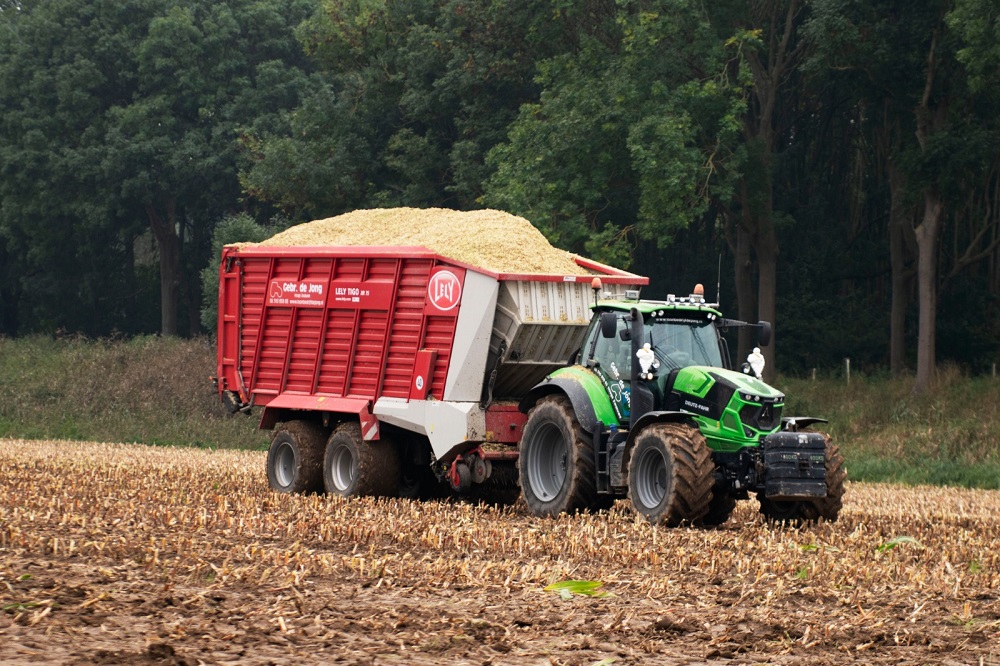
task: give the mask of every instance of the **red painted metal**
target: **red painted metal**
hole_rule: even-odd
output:
[[[526,415],[520,412],[517,405],[513,403],[494,403],[487,407],[485,416],[487,433],[486,437],[487,441],[502,443],[516,443],[520,441],[524,425],[527,419]]]
[[[429,283],[434,275],[452,275],[460,288],[466,271],[421,248],[273,248],[268,247],[226,248],[220,270],[218,390],[238,390],[242,401],[268,407],[272,411],[280,408],[361,414],[360,403],[368,410],[380,396],[409,398],[418,372],[424,377],[423,397],[442,398],[454,340],[459,307],[448,307],[456,283],[443,277],[434,292],[440,307],[433,305]],[[377,438],[377,420],[372,415],[368,430]]]
[[[408,398],[411,400],[425,400],[430,387],[430,379],[436,358],[437,352],[432,349],[424,349],[417,352],[412,381]]]

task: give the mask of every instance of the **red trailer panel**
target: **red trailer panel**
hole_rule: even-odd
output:
[[[326,249],[317,253],[262,254],[226,248],[220,279],[219,389],[236,391],[245,402],[252,396],[255,405],[267,406],[279,395],[356,398],[372,401],[381,396],[409,398],[418,356],[434,364],[422,370],[427,385],[419,391],[426,397],[441,399],[448,370],[457,317],[457,298],[465,271],[425,251],[398,253],[357,248]],[[421,350],[433,353],[419,356]]]

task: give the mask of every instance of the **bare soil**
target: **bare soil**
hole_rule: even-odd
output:
[[[160,448],[100,443],[0,439],[0,662],[87,664],[441,664],[1000,664],[1000,492],[849,484],[839,521],[797,528],[771,526],[760,518],[755,500],[741,502],[733,517],[719,529],[655,528],[636,518],[625,501],[605,513],[536,520],[520,505],[503,509],[458,502],[420,502],[275,495],[266,488],[263,453]],[[561,595],[543,589],[550,583],[572,579],[600,581],[607,596]]]

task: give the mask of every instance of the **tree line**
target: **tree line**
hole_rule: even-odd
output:
[[[686,292],[697,281],[713,292],[718,275],[722,308],[742,319],[774,322],[768,371],[834,367],[846,356],[865,369],[915,370],[917,390],[928,388],[942,359],[981,372],[996,361],[1000,324],[1000,8],[991,0],[717,0],[225,0],[5,0],[0,8],[0,333],[48,332],[194,334],[204,329],[202,283],[211,284],[219,244],[358,208],[394,206],[494,207],[527,217],[560,247],[651,276],[647,297]],[[754,341],[743,337],[735,352],[743,356]]]

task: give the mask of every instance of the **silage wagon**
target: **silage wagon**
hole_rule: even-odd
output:
[[[561,366],[578,350],[591,320],[592,278],[599,275],[604,295],[617,297],[648,282],[646,278],[577,257],[578,275],[501,273],[449,259],[421,247],[273,247],[265,246],[227,246],[223,253],[220,271],[217,385],[224,401],[232,411],[261,407],[261,428],[275,430],[266,465],[271,488],[284,492],[326,491],[339,494],[416,495],[442,477],[461,493],[481,484],[510,496],[517,489],[516,450],[526,418],[517,405],[532,387]]]

